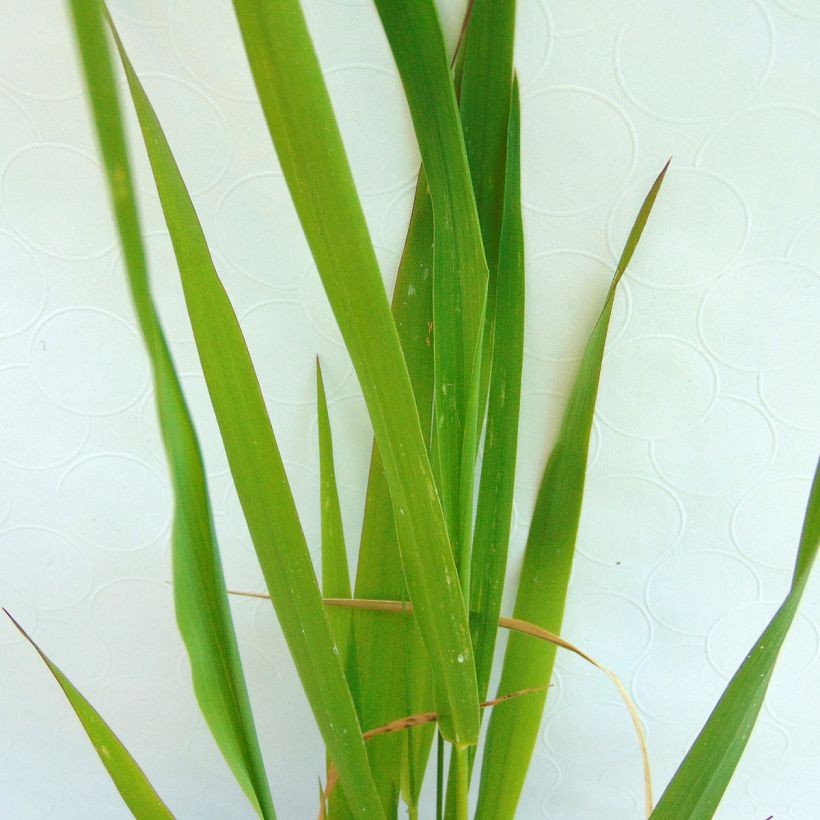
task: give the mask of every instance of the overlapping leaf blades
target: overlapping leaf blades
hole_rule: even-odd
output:
[[[441,27],[432,0],[417,0],[413,3],[377,0],[376,5],[402,79],[429,186],[433,212],[433,289],[435,438],[440,490],[463,589],[468,601],[472,518],[472,491],[477,442],[480,358],[488,274],[462,130]]]
[[[376,0],[404,84],[432,193],[422,176],[399,281],[393,323],[327,94],[297,0],[233,0],[261,101],[300,218],[361,383],[376,434],[356,591],[364,597],[411,598],[432,667],[421,655],[415,628],[376,619],[341,626],[335,648],[295,508],[247,350],[164,135],[118,41],[175,248],[200,356],[238,491],[268,585],[314,712],[349,799],[330,807],[334,817],[395,815],[399,781],[413,817],[431,734],[419,727],[410,742],[376,739],[368,759],[340,658],[348,653],[347,671],[361,717],[385,724],[401,701],[412,714],[427,700],[431,669],[444,730],[458,747],[455,813],[466,818],[467,747],[477,739],[478,698],[487,688],[509,533],[522,350],[523,251],[518,180],[518,109],[511,72],[514,2],[476,0],[460,67],[461,124],[433,1]],[[199,449],[150,296],[114,87],[96,1],[71,0],[120,228],[132,291],[155,373],[158,404],[177,502],[174,536],[175,590],[179,623],[191,656],[198,700],[225,757],[260,815],[274,817],[225,596]],[[559,630],[581,506],[589,435],[612,299],[651,210],[664,168],[639,213],[588,346],[538,496],[514,615]],[[748,739],[781,644],[797,610],[820,541],[820,480],[816,474],[790,593],[730,685],[652,816],[711,817]],[[478,818],[512,818],[527,768],[545,696],[533,695],[510,705],[493,716],[483,768]],[[326,404],[319,378],[320,451],[322,458],[323,581],[329,592],[350,595]],[[135,790],[142,818],[170,816],[125,750],[61,673],[44,656],[97,746],[114,744],[112,778]],[[526,647],[513,635],[504,661],[501,692],[545,687],[549,680],[554,651]],[[354,657],[357,646],[386,650],[405,692],[379,690],[378,659]],[[475,530],[472,520],[474,470],[487,393],[489,412]],[[443,507],[439,502],[428,452],[430,419],[434,417],[433,456]],[[462,594],[474,611],[471,639]]]
[[[252,363],[235,314],[215,270],[198,218],[160,125],[119,39],[117,44],[139,120],[178,265],[198,352],[236,488],[266,583],[310,705],[340,776],[352,810],[359,816],[374,818],[382,814],[350,692],[322,604],[318,585],[292,495]]]
[[[299,217],[332,308],[357,373],[371,419],[392,501],[404,575],[436,677],[439,711],[447,717],[443,724],[451,738],[460,743],[476,743],[478,728],[478,704],[467,617],[446,526],[415,405],[412,388],[372,246],[322,75],[297,0],[269,3],[235,0],[234,5],[263,111]]]
[[[172,539],[175,601],[178,624],[189,654],[195,692],[203,714],[232,771],[258,813],[265,818],[276,817],[257,738],[228,604],[209,500],[203,461],[194,428],[151,296],[116,84],[103,17],[103,5],[95,0],[72,0],[71,8],[122,245],[132,296],[153,370],[160,426],[169,463],[175,501]]]

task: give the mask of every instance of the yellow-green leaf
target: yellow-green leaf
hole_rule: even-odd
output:
[[[131,293],[153,371],[159,421],[170,470],[175,503],[172,537],[173,578],[177,620],[190,660],[195,694],[209,728],[239,784],[258,813],[265,818],[274,818],[275,814],[259,746],[230,613],[206,483],[204,463],[188,408],[152,300],[114,72],[103,17],[103,5],[97,0],[72,0],[71,8],[94,117],[116,217]]]
[[[746,658],[733,677],[688,753],[670,782],[651,816],[652,820],[709,820],[714,814],[746,746],[763,703],[778,655],[794,618],[820,547],[820,462],[818,462],[808,502],[790,591],[766,628],[750,650]]]
[[[514,618],[532,622],[553,633],[560,633],[581,509],[590,435],[605,343],[616,287],[628,265],[648,218],[666,172],[668,162],[653,184],[637,216],[616,269],[602,312],[591,333],[563,418],[557,441],[548,460],[540,485],[530,527],[514,610]],[[513,818],[537,737],[546,696],[545,691],[500,710],[491,717],[484,757],[476,818],[483,820],[505,820]],[[550,645],[532,647],[522,636],[512,635],[507,645],[499,688],[503,692],[546,685],[551,677],[555,651]],[[504,766],[493,765],[494,761],[504,761]]]
[[[379,818],[382,814],[351,695],[323,608],[318,585],[294,501],[255,372],[237,317],[217,274],[199,220],[159,122],[119,39],[117,44],[135,106],[181,276],[185,298],[203,371],[238,495],[269,592],[304,689],[353,811],[361,818]]]
[[[6,614],[20,632],[39,654],[61,687],[126,805],[138,820],[175,820],[173,815],[158,795],[139,766],[118,738],[99,714],[61,671],[46,655],[15,619],[4,609]]]

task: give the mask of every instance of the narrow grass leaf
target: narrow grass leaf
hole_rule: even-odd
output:
[[[648,817],[652,809],[652,792],[650,766],[645,736],[637,708],[626,688],[616,674],[574,644],[539,626],[516,618],[500,617],[495,626],[543,641],[573,653],[606,675],[614,685],[627,710],[634,728],[642,760],[645,788],[645,808]],[[401,615],[412,615],[412,607],[400,601],[353,599],[326,599],[324,604],[331,608],[351,609],[373,613],[390,613]],[[397,731],[435,719],[435,712],[394,721],[378,729],[365,732],[365,739],[387,732]],[[520,696],[546,690],[549,686],[545,685],[498,697],[492,701],[480,703],[482,709]]]
[[[499,255],[494,331],[495,337],[489,400],[472,556],[471,625],[476,662],[479,697],[486,697],[495,647],[496,625],[500,612],[511,524],[518,432],[524,335],[524,246],[520,196],[520,119],[518,87],[516,82],[510,110],[504,216]]]
[[[463,42],[463,56],[459,86],[459,103],[463,134],[485,254],[492,280],[501,241],[502,224],[507,198],[505,181],[507,170],[508,122],[512,96],[513,74],[513,54],[516,8],[516,0],[474,0]]]
[[[349,598],[351,589],[342,518],[334,465],[332,434],[326,396],[320,363],[317,357],[316,365],[318,437],[320,465],[320,507],[321,541],[322,597],[338,595]],[[354,703],[358,705],[357,672],[355,645],[352,641],[352,624],[350,618],[339,617],[338,613],[327,612]],[[353,816],[343,792],[336,790],[328,801],[327,811],[331,820],[339,820]],[[327,765],[329,773],[332,764],[328,755]],[[325,811],[324,800],[321,807]]]
[[[367,731],[363,735],[365,741],[391,734],[406,732],[415,728],[435,723],[439,720],[439,715],[433,711],[413,714],[394,720],[386,724]],[[479,704],[481,709],[487,709],[515,699],[533,694],[542,690],[538,688],[509,693]],[[338,781],[335,770],[331,770],[323,795],[326,798],[333,794]],[[319,820],[324,820],[324,809],[320,807]],[[468,747],[463,747],[458,750],[465,755],[465,761]],[[461,782],[466,784],[466,778],[462,778]]]
[[[319,588],[278,447],[275,440],[254,368],[235,314],[217,274],[197,216],[163,131],[119,39],[117,44],[133,98],[181,276],[185,298],[205,378],[240,501],[272,601],[318,725],[341,778],[350,805],[357,816],[374,818],[382,815],[354,707],[321,601]]]
[[[64,692],[113,782],[130,811],[140,820],[173,820],[173,815],[158,795],[140,767],[100,715],[11,615],[3,610],[23,636],[34,648],[48,667]]]
[[[335,472],[332,435],[325,391],[320,364],[317,358],[316,368],[319,454],[320,460],[320,506],[321,540],[322,591],[323,597],[351,597],[351,587],[341,511]],[[349,641],[347,624],[338,624],[339,628],[334,630],[342,664],[346,665]]]
[[[275,814],[259,746],[228,603],[207,488],[203,460],[189,411],[152,301],[116,83],[103,16],[103,5],[95,0],[72,0],[71,8],[94,117],[108,179],[132,297],[153,370],[160,427],[168,459],[175,502],[172,541],[174,592],[178,625],[190,658],[194,690],[202,713],[224,757],[258,814],[271,819]]]
[[[473,480],[477,445],[480,359],[488,273],[455,92],[442,31],[433,0],[418,0],[414,3],[376,0],[376,5],[405,89],[431,195],[434,216],[433,307],[434,335],[436,440],[442,498],[463,588],[469,602],[470,540],[472,529]]]
[[[404,575],[436,679],[438,704],[449,738],[460,743],[476,743],[478,730],[478,705],[468,623],[444,517],[414,401],[412,388],[374,253],[330,101],[299,3],[294,0],[260,4],[251,0],[233,0],[259,97],[286,181],[336,319],[355,367],[369,412],[393,504]]]
[[[432,208],[423,170],[418,181],[407,237],[398,270],[392,304],[392,310],[409,375],[426,447],[429,448],[433,398],[432,319],[432,259],[433,237]],[[428,707],[431,670],[426,653],[417,653],[418,629],[391,618],[371,618],[360,620],[354,618],[355,645],[359,656],[360,721],[364,727],[382,725],[398,713],[420,711]],[[375,444],[372,449],[355,587],[356,597],[373,598],[407,599],[391,499],[378,448]],[[397,805],[401,765],[409,767],[406,756],[411,750],[402,748],[404,737],[385,736],[368,745],[368,752],[382,803],[388,813]],[[432,736],[432,729],[426,727],[409,733],[413,744],[413,772],[407,769],[407,787],[405,798],[412,802],[421,786],[416,774],[419,759],[426,760],[423,744],[417,749],[414,745],[426,735]]]
[[[502,210],[503,222],[496,255],[497,264],[491,268],[482,370],[491,380],[487,387],[489,398],[471,561],[470,613],[479,698],[486,697],[493,660],[505,574],[513,503],[523,354],[524,318],[524,247],[520,185],[520,106],[516,82],[508,108],[507,145],[501,156],[506,160],[506,170],[501,176],[504,186],[500,194],[503,199],[503,209],[486,207],[485,220],[493,220],[497,210]],[[497,22],[486,2],[477,2],[464,47],[469,48],[472,35],[484,33],[475,27],[483,18],[486,25]],[[451,760],[447,817],[454,816],[456,791],[457,761],[454,756]],[[468,75],[466,71],[462,94],[466,93]],[[484,171],[498,177],[497,171],[491,167]],[[471,754],[469,772],[471,776],[474,758]],[[501,116],[504,112],[500,110],[486,113]],[[484,189],[484,196],[488,197],[492,190]],[[484,8],[484,18],[477,16]]]
[[[502,225],[506,204],[506,189],[508,126],[512,93],[514,40],[516,12],[516,0],[473,0],[461,52],[462,58],[456,78],[464,139],[489,273],[482,349],[478,407],[485,408],[493,357],[496,293]],[[479,416],[477,434],[481,432],[482,420]]]
[[[534,623],[554,633],[560,632],[580,516],[590,435],[605,343],[616,287],[630,260],[646,223],[668,167],[668,162],[653,184],[637,216],[616,269],[602,312],[590,336],[563,418],[557,441],[548,460],[539,489],[528,538],[513,617]],[[483,760],[480,790],[476,816],[479,820],[505,820],[514,816],[536,740],[546,697],[545,693],[512,705],[491,717]],[[541,686],[549,682],[556,650],[551,646],[532,646],[522,635],[510,635],[505,655],[500,685],[502,691]]]
[[[805,516],[791,587],[784,601],[733,677],[688,753],[670,782],[651,816],[653,820],[706,820],[713,817],[746,746],[763,703],[779,652],[796,614],[820,545],[820,462],[818,462]]]

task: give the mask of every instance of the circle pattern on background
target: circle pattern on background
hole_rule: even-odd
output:
[[[516,5],[516,28],[514,62],[521,86],[525,87],[535,81],[543,69],[548,59],[552,43],[552,26],[549,13],[542,0],[519,0]]]
[[[161,0],[109,0],[107,4],[115,18],[120,16],[139,25],[154,27],[164,25],[166,21],[166,4]]]
[[[54,257],[69,260],[88,260],[102,255],[111,250],[114,244],[114,228],[109,206],[109,197],[102,170],[97,160],[71,146],[54,143],[40,143],[23,148],[10,159],[2,175],[2,200],[11,224],[20,235],[38,249]],[[83,207],[77,207],[77,191],[83,191]]]
[[[242,317],[241,324],[253,361],[257,363],[257,374],[263,394],[272,401],[287,404],[315,404],[316,355],[320,358],[326,391],[329,399],[336,392],[349,374],[352,367],[347,352],[316,332],[303,316],[299,303],[287,301],[272,301],[259,304]]]
[[[175,692],[172,682],[154,675],[132,674],[109,679],[101,689],[99,699],[100,709],[117,716],[117,724],[123,735],[132,738],[132,744],[141,744],[154,755],[172,753],[164,743],[158,748],[156,743],[164,737],[185,737],[199,722],[196,712],[196,701],[192,698],[185,703]],[[152,720],[145,720],[145,715],[152,715]]]
[[[18,93],[43,100],[61,100],[80,94],[83,84],[72,38],[73,27],[68,12],[68,5],[56,4],[50,0],[27,0],[14,7],[14,24],[3,26],[0,30],[0,51],[4,56],[5,69],[0,75],[0,82]]]
[[[91,597],[91,612],[95,622],[111,624],[113,629],[109,634],[116,635],[117,646],[126,647],[129,653],[135,656],[157,657],[178,652],[181,647],[181,643],[174,616],[172,587],[168,584],[141,578],[122,578],[103,584]]]
[[[813,737],[817,737],[816,733],[820,725],[820,718],[815,714],[807,714],[806,704],[810,703],[820,689],[820,664],[814,663],[796,675],[784,665],[775,669],[771,686],[767,694],[767,703],[769,710],[774,717],[785,724],[813,728]]]
[[[579,772],[566,787],[566,792],[559,789],[545,797],[540,806],[541,816],[545,820],[565,820],[570,816],[582,818],[586,820],[596,820],[603,817],[618,818],[630,818],[640,814],[640,803],[636,796],[627,789],[584,779],[584,775]]]
[[[236,182],[226,191],[217,207],[216,218],[216,235],[222,254],[238,269],[256,281],[280,288],[299,288],[299,274],[310,253],[285,182],[281,176],[271,173],[247,176]]]
[[[671,631],[686,635],[705,636],[712,625],[730,609],[757,601],[760,581],[748,564],[733,556],[721,552],[697,550],[679,554],[662,564],[653,574],[646,586],[646,602],[653,616]],[[697,578],[697,588],[693,589],[692,581]]]
[[[778,609],[779,603],[768,601],[739,606],[729,611],[716,622],[710,631],[707,640],[707,654],[714,668],[727,679],[732,676],[741,664]],[[803,672],[815,659],[818,649],[818,636],[816,626],[804,615],[798,613],[776,662],[784,673],[795,674]]]
[[[148,376],[147,358],[138,335],[120,319],[106,312],[92,308],[68,308],[51,315],[39,326],[33,336],[30,352],[30,365],[37,384],[50,399],[65,409],[90,416],[107,416],[121,411],[134,403],[145,388]]]
[[[23,365],[0,370],[0,459],[15,466],[27,469],[36,469],[52,467],[66,462],[80,451],[88,437],[90,426],[89,419],[67,411],[55,404],[43,394],[32,378],[29,369]],[[28,427],[36,429],[39,433],[34,441],[22,436],[20,432]]]
[[[606,665],[612,669],[624,670],[633,668],[649,646],[652,634],[652,628],[648,617],[640,605],[626,596],[600,592],[589,592],[570,596],[567,602],[567,607],[561,635],[595,659],[606,658]],[[560,668],[577,673],[599,676],[601,671],[594,668],[588,662],[569,652],[558,652],[556,662]]]
[[[0,230],[0,338],[12,336],[24,330],[34,322],[41,314],[46,301],[46,284],[43,272],[35,257],[17,240],[10,234]]]
[[[604,260],[583,252],[559,250],[534,257],[526,267],[526,290],[525,351],[538,359],[557,362],[579,362],[606,297],[614,273],[610,265]],[[628,290],[622,285],[617,289],[607,339],[613,344],[627,323],[630,312]],[[565,321],[568,315],[574,317],[572,322]]]
[[[623,434],[643,439],[653,439],[677,435],[692,428],[705,418],[713,406],[717,390],[717,375],[712,365],[699,349],[681,339],[665,336],[631,338],[617,345],[604,359],[601,381],[602,390],[598,398],[598,411],[604,422]],[[607,389],[612,385],[618,385],[618,390]]]
[[[0,561],[3,567],[3,586],[27,598],[31,606],[43,610],[61,610],[72,606],[83,600],[90,591],[92,579],[89,560],[79,547],[54,530],[40,526],[20,526],[7,529],[0,533]]]
[[[634,728],[622,703],[594,702],[563,707],[557,710],[547,721],[544,731],[545,744],[555,756],[577,762],[583,762],[588,756],[590,747],[594,747],[596,760],[607,765],[617,763],[622,757],[624,748],[631,748],[635,741]]]
[[[351,65],[334,69],[326,74],[325,79],[339,126],[352,173],[360,193],[369,195],[382,194],[397,190],[412,181],[418,172],[419,158],[412,135],[412,123],[399,78],[389,71],[375,66],[363,65]]]
[[[573,0],[572,2],[551,4],[550,12],[555,22],[556,33],[562,36],[571,36],[587,33],[602,26],[610,19],[634,4],[635,0],[612,0],[603,7],[597,0]]]
[[[384,245],[392,249],[399,249],[403,248],[406,238],[413,207],[417,185],[415,181],[404,189],[398,192],[383,209],[383,215],[377,235]],[[376,245],[377,254],[379,249]]]
[[[742,191],[753,216],[753,227],[757,229],[777,229],[795,222],[820,205],[820,192],[814,181],[820,173],[820,118],[813,112],[790,106],[769,106],[744,113],[722,126],[711,135],[700,151],[697,164],[720,173]]]
[[[641,663],[634,676],[633,689],[635,701],[641,712],[668,723],[677,723],[682,713],[692,717],[693,725],[701,726],[708,716],[725,685],[725,680],[710,666],[703,647],[695,644],[664,645],[652,651]]]
[[[820,10],[814,2],[814,0],[773,0],[776,4],[785,10],[797,16],[810,20],[820,20]]]
[[[809,494],[810,481],[802,478],[786,478],[768,482],[756,488],[738,504],[732,516],[731,529],[734,542],[743,554],[761,565],[782,570],[789,570],[793,565],[793,546],[799,543],[806,504]]]
[[[606,565],[637,566],[657,560],[675,544],[683,529],[684,513],[680,501],[658,482],[637,476],[624,475],[590,480],[585,487],[584,502],[577,543],[582,553]]]
[[[664,179],[662,192],[652,209],[651,229],[644,232],[629,265],[628,277],[655,288],[679,288],[696,286],[714,280],[735,261],[747,240],[750,219],[745,203],[736,190],[718,176],[702,170],[670,167]],[[609,248],[613,255],[618,255],[654,177],[644,177],[639,183],[629,186],[612,211],[608,225]]]
[[[236,18],[231,7],[217,0],[176,0],[171,4],[169,29],[174,50],[182,63],[203,85],[226,97],[244,101],[253,102],[258,99],[238,28]],[[192,36],[191,27],[192,20],[196,20],[196,36]]]
[[[633,126],[622,110],[608,98],[588,89],[562,85],[527,97],[522,103],[521,155],[522,159],[522,202],[528,209],[548,215],[559,216],[583,213],[607,201],[631,174],[635,162],[637,147]]]
[[[12,503],[12,493],[8,480],[3,472],[0,472],[0,525],[4,523],[11,509]]]
[[[650,0],[640,5],[620,33],[616,55],[616,70],[621,84],[628,96],[642,109],[658,118],[676,121],[696,121],[724,114],[751,98],[767,76],[773,59],[774,39],[772,25],[762,6],[752,0],[724,0],[718,5],[705,0],[689,0],[686,5],[670,0]],[[731,46],[727,45],[727,32],[731,32]]]
[[[820,346],[820,277],[815,270],[784,260],[761,260],[743,266],[717,282],[705,297],[699,314],[699,330],[705,346],[719,359],[734,367],[750,370],[762,370],[784,367],[809,354]],[[777,322],[778,333],[758,332],[770,322]]]
[[[670,776],[736,665],[777,604],[789,578],[820,424],[820,340],[810,319],[819,307],[799,277],[820,270],[820,110],[812,77],[817,13],[806,0],[734,0],[682,9],[670,0],[518,0],[516,62],[523,93],[529,314],[519,472],[506,594],[513,594],[535,493],[578,369],[578,355],[652,175],[670,153],[675,157],[618,296],[590,447],[578,559],[567,606],[570,635],[616,671],[658,719],[645,715],[658,780]],[[245,800],[195,709],[189,666],[175,623],[170,576],[170,497],[147,365],[110,216],[110,205],[65,4],[32,0],[0,42],[0,235],[0,601],[51,651],[64,647],[66,668],[111,720],[142,748],[132,749],[181,815],[221,818]],[[314,352],[323,356],[346,538],[354,560],[372,437],[366,411],[283,181],[228,0],[110,0],[113,13],[179,158],[232,300],[253,326],[268,407],[317,567],[320,562]],[[305,0],[310,34],[346,119],[345,132],[363,191],[362,206],[373,235],[389,290],[406,232],[419,158],[392,59],[372,0]],[[627,716],[606,678],[561,652],[520,816],[577,820],[638,816],[641,804],[640,762]],[[65,816],[82,804],[87,816],[118,817],[123,807],[100,766],[87,771],[74,746],[83,740],[63,696],[11,624],[0,618],[0,654],[9,653],[0,708],[0,757],[8,770],[4,800],[18,820]],[[724,814],[804,818],[817,804],[815,769],[820,751],[817,607],[809,589],[793,631]],[[201,434],[227,582],[232,589],[263,591],[264,583],[217,436],[168,238],[130,105],[125,105],[135,150],[152,288]],[[297,773],[323,752],[269,600],[230,599],[268,767],[285,816],[306,817],[316,801]],[[55,612],[37,605],[56,588],[56,568],[40,572],[42,532],[27,529],[45,523],[70,546],[53,553],[72,586]],[[449,45],[458,33],[464,1],[438,3]],[[762,261],[759,280],[736,281],[750,262]],[[600,257],[594,271],[581,265],[586,250]],[[182,742],[164,749],[169,724]],[[555,755],[546,743],[567,748],[570,758]]]
[[[16,151],[26,146],[39,141],[39,129],[29,113],[12,97],[0,91],[0,119],[3,123],[3,128],[0,134],[0,167],[4,166],[8,158]]]
[[[695,495],[716,496],[746,491],[765,472],[774,456],[776,448],[776,435],[772,425],[756,406],[742,400],[721,397],[705,419],[688,431],[674,437],[651,442],[651,459],[658,473],[673,486]]]
[[[132,457],[116,454],[101,453],[86,457],[72,466],[62,477],[58,491],[58,505],[64,520],[72,533],[102,549],[113,552],[137,550],[147,546],[158,539],[168,527],[171,514],[170,493],[166,482],[148,466]]]
[[[820,379],[807,378],[807,374],[820,372],[820,348],[788,367],[761,373],[759,380],[759,389],[762,401],[771,414],[783,424],[801,430],[815,432],[820,431],[820,413],[816,412],[820,404]]]

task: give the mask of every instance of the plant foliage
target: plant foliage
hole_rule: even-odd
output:
[[[559,637],[581,513],[590,434],[614,297],[658,197],[667,167],[660,171],[636,218],[586,346],[538,492],[512,618],[501,617],[515,479],[524,331],[524,236],[521,211],[520,106],[513,64],[515,1],[471,0],[455,56],[448,54],[434,0],[374,0],[403,84],[423,162],[392,303],[388,299],[332,107],[299,0],[232,0],[264,117],[295,208],[361,386],[374,434],[358,563],[352,582],[333,460],[332,422],[317,361],[322,577],[318,580],[249,351],[171,148],[102,0],[68,0],[132,295],[153,372],[158,414],[174,492],[173,578],[177,620],[191,664],[195,693],[211,734],[256,814],[276,817],[241,665],[214,527],[200,446],[151,294],[112,55],[118,55],[137,117],[173,247],[199,357],[238,496],[271,600],[327,751],[327,782],[320,790],[321,817],[396,818],[402,801],[414,819],[437,727],[437,814],[467,820],[469,783],[480,762],[476,819],[504,820],[515,815],[547,698],[556,646],[572,650],[602,670],[616,683],[633,719],[644,760],[647,812],[659,820],[713,816],[751,733],[781,647],[797,610],[820,544],[820,473],[815,475],[790,592],[734,677],[654,810],[644,740],[636,710],[614,673]],[[83,696],[18,625],[59,682],[127,806],[140,820],[173,816],[119,740]],[[495,699],[487,700],[498,626],[511,630]],[[476,755],[482,708],[493,707],[482,756]],[[449,785],[444,795],[445,745],[450,749]]]

